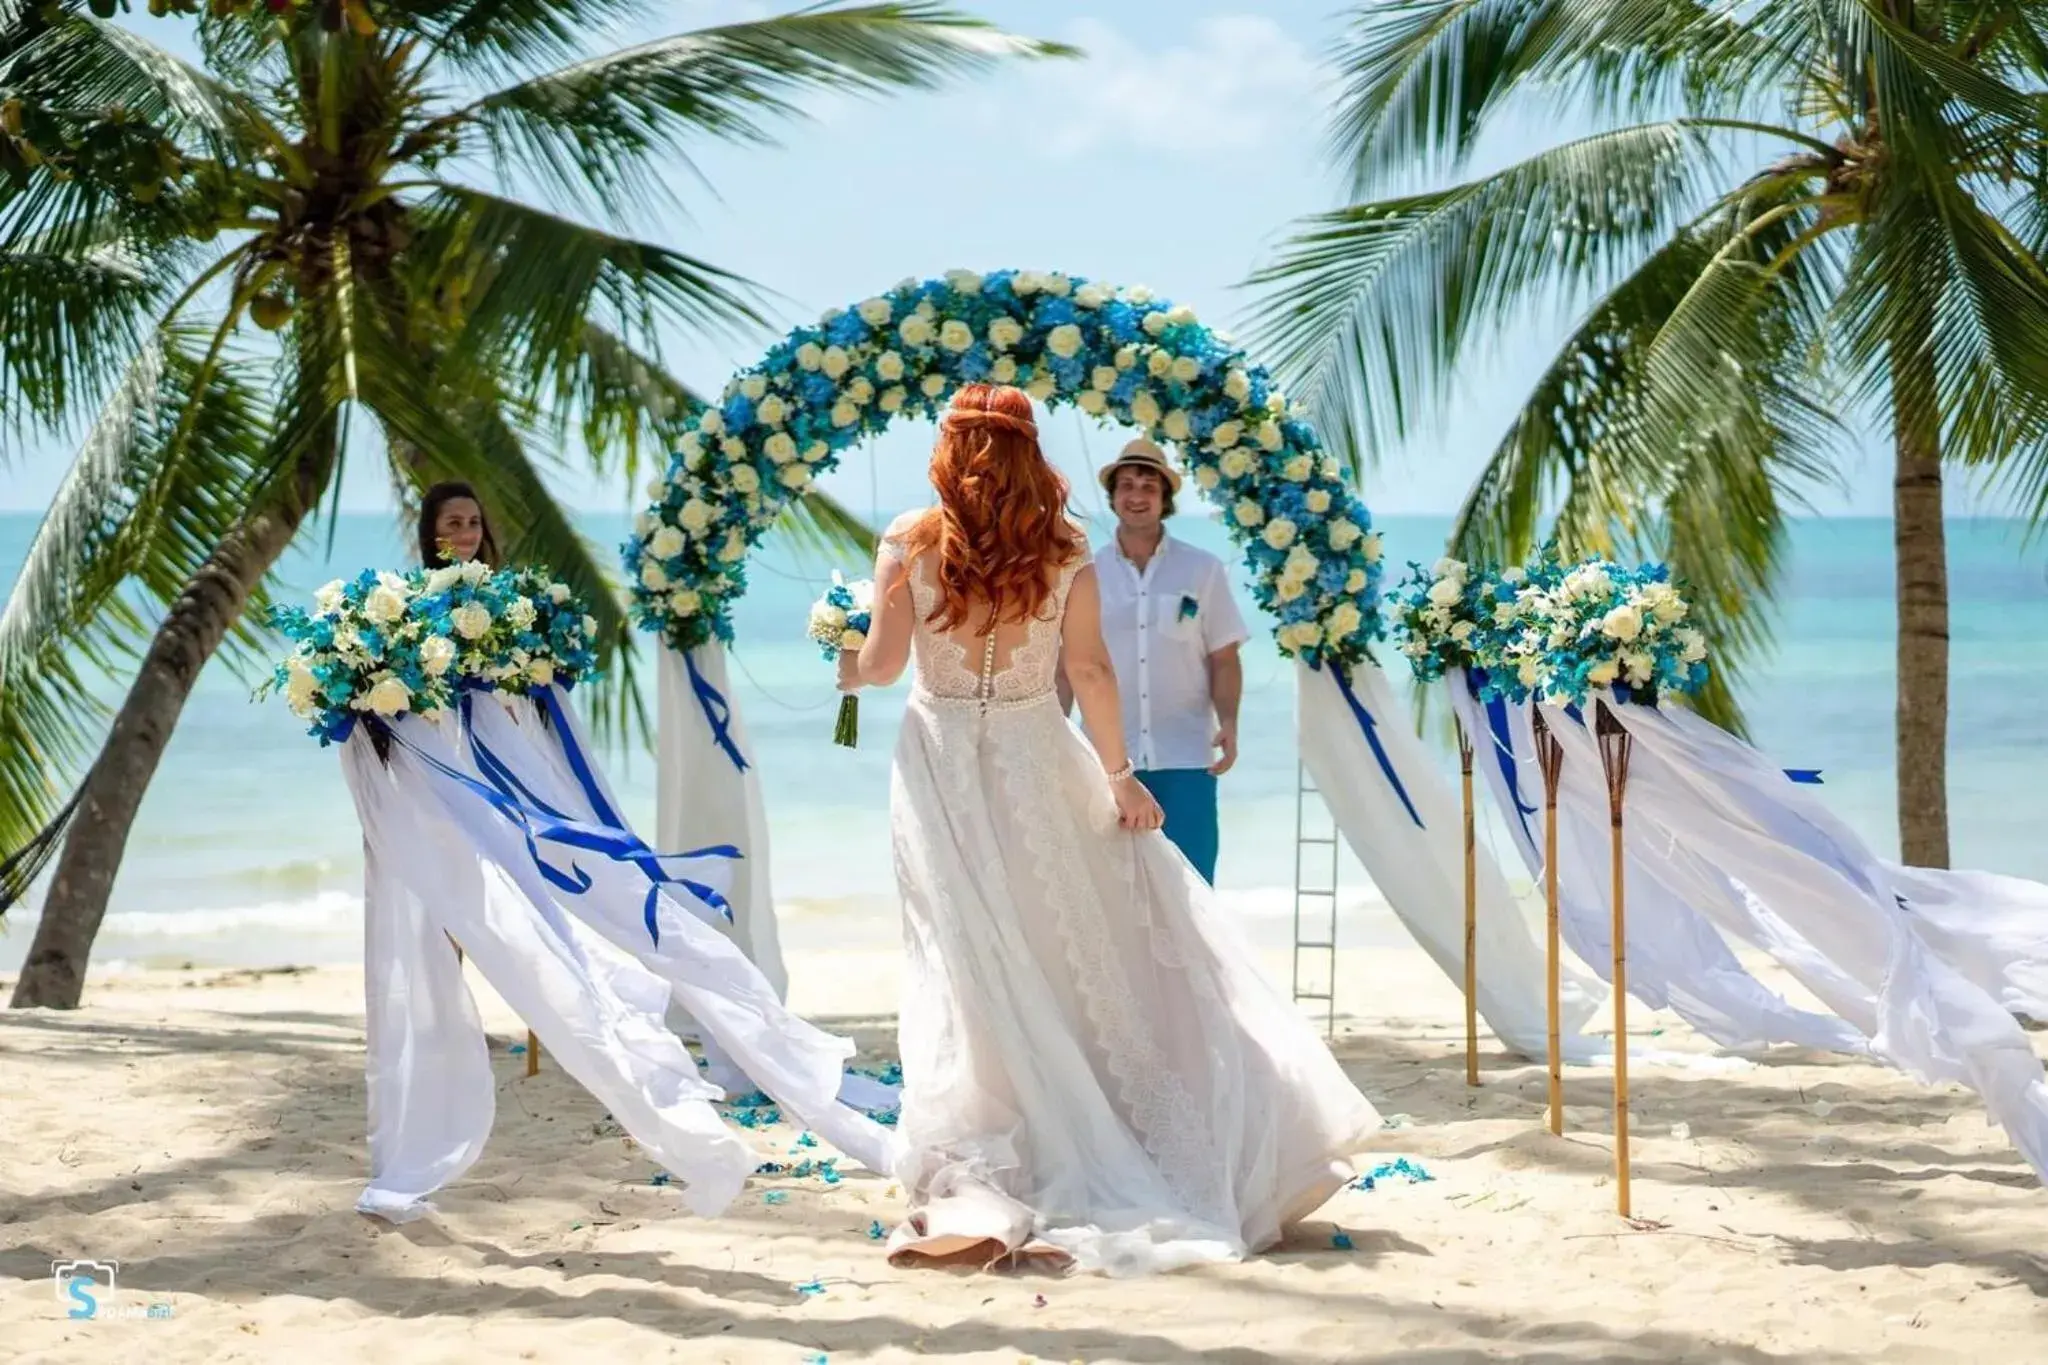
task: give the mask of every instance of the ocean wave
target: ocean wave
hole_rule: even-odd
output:
[[[363,905],[361,895],[328,889],[303,899],[273,901],[241,906],[116,912],[106,915],[100,931],[103,938],[164,940],[200,940],[257,932],[319,935],[360,933]],[[8,914],[6,923],[13,932],[29,932],[38,919],[38,914]]]

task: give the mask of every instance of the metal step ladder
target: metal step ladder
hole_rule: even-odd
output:
[[[1333,816],[1322,801],[1305,766],[1298,763],[1295,878],[1293,916],[1293,966],[1292,995],[1295,1002],[1319,1003],[1323,1008],[1326,1037],[1334,1037],[1338,895],[1339,835]],[[1321,954],[1321,970],[1316,970],[1317,954]]]

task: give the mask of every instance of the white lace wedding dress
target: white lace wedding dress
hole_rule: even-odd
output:
[[[1379,1118],[1291,1002],[1260,976],[1248,946],[1216,910],[1209,889],[1162,834],[1121,831],[1099,760],[1065,718],[1054,693],[1055,662],[1067,597],[1082,560],[1059,572],[1045,618],[980,639],[936,634],[926,622],[937,598],[926,558],[908,569],[916,619],[913,690],[896,752],[890,799],[894,856],[905,916],[907,963],[901,1024],[903,1180],[911,1213],[888,1242],[892,1260],[1047,1254],[1083,1269],[1135,1274],[1239,1257],[1276,1241],[1284,1225],[1313,1211],[1353,1174],[1345,1161],[1379,1125]]]

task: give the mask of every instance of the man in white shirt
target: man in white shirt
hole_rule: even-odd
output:
[[[1219,842],[1217,779],[1235,763],[1242,672],[1238,649],[1249,633],[1231,595],[1226,570],[1219,558],[1167,535],[1163,522],[1172,514],[1181,478],[1157,445],[1141,438],[1132,441],[1099,474],[1119,526],[1114,538],[1096,553],[1103,633],[1111,653],[1122,704],[1125,743],[1141,782],[1154,794],[1165,814],[1164,831],[1205,879],[1213,883]],[[1063,703],[1070,703],[1063,674],[1060,680]]]

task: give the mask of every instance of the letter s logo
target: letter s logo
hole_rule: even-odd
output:
[[[67,1318],[74,1320],[92,1319],[96,1316],[97,1306],[95,1295],[97,1284],[89,1276],[75,1275],[68,1279],[66,1287],[68,1296],[79,1306],[68,1309]]]

